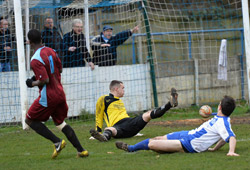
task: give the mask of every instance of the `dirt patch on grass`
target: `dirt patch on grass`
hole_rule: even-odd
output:
[[[150,122],[150,124],[157,125],[171,126],[175,126],[192,125],[199,125],[208,120],[210,119],[208,118],[202,118],[200,119],[190,119],[180,120],[166,121],[154,122]],[[239,117],[232,117],[231,120],[231,124],[250,124],[250,114],[249,116]]]

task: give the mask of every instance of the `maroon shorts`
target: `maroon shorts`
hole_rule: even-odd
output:
[[[57,104],[55,104],[51,106],[45,107],[40,104],[39,103],[39,99],[36,99],[29,109],[27,115],[26,113],[26,118],[30,120],[44,121],[44,122],[48,120],[50,116],[51,116],[54,122],[58,125],[62,123],[67,116],[68,110],[68,106],[66,102],[66,100]]]

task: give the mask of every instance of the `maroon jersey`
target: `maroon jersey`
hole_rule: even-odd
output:
[[[31,59],[31,66],[35,74],[36,78],[36,80],[45,80],[49,77],[49,83],[41,87],[39,87],[39,95],[38,99],[40,104],[45,107],[56,105],[61,102],[66,101],[65,95],[61,82],[61,76],[60,74],[62,69],[62,65],[60,60],[56,53],[53,49],[46,47],[42,47],[38,49],[37,49],[32,58]]]

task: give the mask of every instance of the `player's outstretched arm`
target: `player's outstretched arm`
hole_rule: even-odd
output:
[[[229,143],[229,153],[228,151],[227,156],[241,156],[239,154],[235,153],[236,143],[236,139],[233,135],[231,138],[230,136]]]
[[[207,150],[213,152],[219,149],[225,145],[227,143],[222,139],[220,140],[216,143],[216,144],[214,148],[210,148]]]

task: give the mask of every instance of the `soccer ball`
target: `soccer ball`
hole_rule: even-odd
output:
[[[203,118],[205,118],[209,117],[212,113],[212,108],[211,107],[207,105],[204,105],[200,108],[199,113]]]

